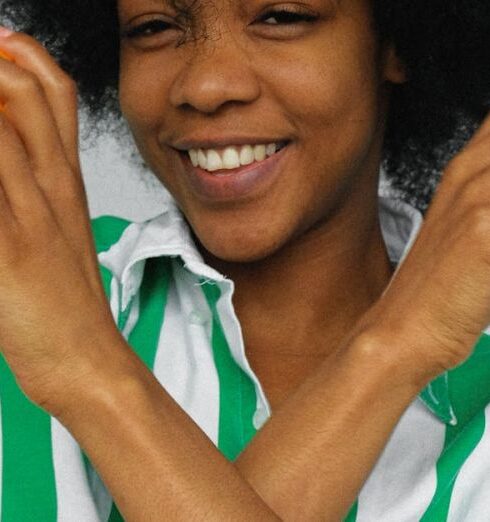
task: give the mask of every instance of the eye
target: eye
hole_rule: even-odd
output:
[[[160,33],[172,28],[172,25],[162,20],[151,20],[135,26],[121,32],[122,38],[132,39],[150,37],[158,33]]]
[[[270,20],[276,20],[271,23],[266,23],[266,25],[290,25],[297,24],[303,22],[313,22],[317,20],[318,16],[308,13],[296,11],[295,10],[282,8],[277,10],[270,10],[260,17],[259,21],[264,23]]]

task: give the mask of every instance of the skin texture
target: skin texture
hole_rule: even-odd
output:
[[[317,12],[321,18],[313,24],[306,22],[288,28],[251,22],[266,12],[264,1],[249,2],[240,17],[235,4],[227,1],[203,3],[198,15],[208,36],[174,48],[183,30],[171,29],[142,39],[122,39],[120,89],[121,107],[145,159],[175,197],[204,247],[219,258],[239,262],[263,259],[310,229],[319,226],[346,205],[360,204],[361,194],[373,193],[372,187],[377,179],[386,95],[385,80],[394,74],[392,62],[381,72],[375,68],[378,50],[372,29],[368,2],[348,0],[338,8],[335,1],[315,1],[307,2],[308,12]],[[177,139],[196,134],[203,129],[210,135],[269,136],[274,139],[292,139],[294,147],[280,180],[267,190],[236,201],[208,201],[194,193],[182,172],[178,153],[170,147]],[[171,20],[172,11],[169,7],[156,10],[152,2],[122,0],[118,3],[122,30],[150,20]]]
[[[341,2],[313,0],[304,4],[301,12],[317,14],[316,21],[287,26],[274,26],[263,1],[248,2],[244,5],[231,2],[206,2],[195,16],[201,32],[207,34],[176,48],[183,31],[175,24],[169,29],[144,38],[122,39],[121,46],[120,98],[122,112],[128,121],[144,159],[175,198],[189,222],[207,260],[236,282],[235,305],[242,324],[249,358],[264,384],[274,408],[318,363],[319,359],[339,344],[358,317],[375,301],[388,281],[391,273],[377,217],[377,184],[390,82],[403,82],[404,74],[391,49],[379,47],[373,27],[369,2],[354,0]],[[203,135],[271,137],[269,141],[292,140],[278,180],[243,197],[218,201],[201,196],[187,180],[179,153],[173,147],[177,140],[198,134]],[[152,1],[119,1],[120,25],[124,32],[151,20],[171,22],[174,11],[169,6],[156,9]],[[284,289],[284,280],[292,282]]]
[[[337,320],[359,318],[348,332],[332,334],[332,328],[313,317],[309,323],[341,341],[334,346],[313,346],[313,353],[324,358],[313,374],[302,362],[295,370],[297,391],[273,383],[268,385],[277,406],[274,415],[235,465],[227,462],[160,386],[133,353],[115,327],[100,280],[78,160],[76,87],[39,44],[26,35],[0,36],[0,47],[13,56],[15,63],[0,60],[0,96],[6,108],[0,115],[0,272],[0,346],[21,387],[32,400],[60,419],[85,449],[128,521],[172,519],[185,520],[212,518],[219,520],[339,520],[346,513],[404,409],[429,380],[466,359],[482,329],[490,322],[490,265],[488,192],[490,188],[490,119],[484,124],[468,146],[449,166],[414,248],[381,297],[375,297],[387,279],[385,252],[380,246],[372,193],[364,207],[363,220],[352,212],[350,229],[341,217],[356,193],[354,182],[374,177],[369,161],[354,175],[349,168],[338,169],[347,176],[345,198],[332,191],[332,200],[345,203],[327,223],[308,234],[299,234],[320,207],[316,194],[301,191],[302,212],[294,204],[264,237],[243,236],[257,254],[292,235],[319,266],[335,270],[331,255],[322,256],[323,249],[337,251],[337,263],[342,266],[352,245],[342,236],[359,234],[367,226],[369,279],[372,285],[356,303],[358,310],[341,308]],[[357,264],[346,274],[339,270],[328,275],[338,283],[308,279],[302,271],[303,261],[291,247],[283,257],[287,245],[253,264],[263,284],[264,297],[274,304],[274,284],[277,274],[290,274],[295,261],[297,278],[306,288],[297,308],[283,313],[305,315],[307,300],[325,291],[332,299],[349,290],[350,278],[361,272]],[[377,102],[367,112],[370,120],[350,126],[331,153],[340,166],[348,150],[360,165],[375,138],[370,133],[384,118]],[[172,161],[156,144],[166,126],[159,111],[147,113],[149,132],[139,141],[151,160]],[[395,71],[392,81],[403,81],[402,71],[388,50],[384,60],[371,62],[372,74],[355,78],[387,80],[372,71]],[[231,263],[227,255],[221,266],[237,277],[237,308],[246,323],[243,283],[244,263]],[[338,25],[366,22],[364,2],[351,0],[337,18]],[[182,205],[217,227],[220,210],[208,209],[182,190]],[[319,187],[345,183],[330,171],[311,167]],[[176,107],[164,106],[171,118],[186,106],[190,116],[208,114],[177,97]],[[340,110],[324,115],[343,114],[354,94],[338,92],[332,105]],[[221,227],[226,251],[236,256],[240,246]],[[305,120],[304,128],[291,116],[298,127],[298,150],[315,118]],[[325,243],[327,224],[336,222],[343,235],[330,234],[330,241]],[[366,64],[357,57],[336,74],[349,76],[349,68]],[[175,193],[179,198],[178,163],[170,172]],[[270,191],[281,202],[282,183]],[[240,226],[240,216],[229,215],[230,225]],[[266,376],[272,365],[266,360],[261,372]],[[224,48],[212,55],[219,65]],[[308,353],[298,340],[295,353]],[[206,254],[217,265],[217,250]],[[217,93],[209,81],[204,94]],[[282,124],[281,112],[269,120]],[[306,487],[314,475],[316,488]],[[285,171],[292,183],[297,174]],[[215,241],[210,231],[206,245]],[[251,354],[260,354],[251,344]],[[337,33],[339,47],[344,39]],[[375,304],[360,312],[372,300]],[[305,154],[300,163],[310,161]]]

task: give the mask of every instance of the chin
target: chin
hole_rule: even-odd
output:
[[[208,235],[210,234],[199,235],[196,230],[196,238],[204,251],[211,256],[225,262],[234,263],[249,263],[261,261],[269,257],[279,250],[287,240],[282,241],[276,237],[273,237],[269,234],[249,234],[229,234],[230,233]]]

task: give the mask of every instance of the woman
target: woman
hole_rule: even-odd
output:
[[[486,519],[485,410],[489,398],[486,376],[487,337],[480,334],[490,322],[488,211],[490,121],[485,121],[462,152],[449,163],[423,226],[416,209],[392,198],[377,198],[379,170],[384,158],[390,174],[402,185],[428,187],[427,165],[455,146],[451,140],[462,123],[469,127],[482,122],[490,97],[487,71],[489,6],[482,2],[409,2],[310,0],[298,3],[125,0],[71,3],[3,1],[3,15],[50,44],[66,70],[77,79],[80,92],[94,116],[115,110],[116,98],[146,163],[175,199],[158,217],[140,225],[104,217],[93,224],[102,269],[99,273],[79,170],[75,85],[38,43],[27,35],[0,30],[0,48],[13,59],[0,62],[1,130],[0,178],[2,186],[0,346],[20,388],[53,418],[26,402],[6,365],[2,372],[2,520],[118,520],[121,516],[92,466],[98,471],[125,520],[290,520],[465,520]],[[72,433],[91,461],[86,459],[61,423]],[[140,360],[155,371],[156,380]]]

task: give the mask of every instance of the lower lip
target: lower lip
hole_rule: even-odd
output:
[[[282,164],[290,149],[290,142],[283,149],[262,161],[234,169],[217,171],[211,173],[199,167],[193,167],[187,152],[184,157],[185,171],[192,189],[199,198],[214,202],[223,202],[240,200],[249,196],[256,196],[260,192],[268,189],[273,182],[279,177],[282,171]]]

